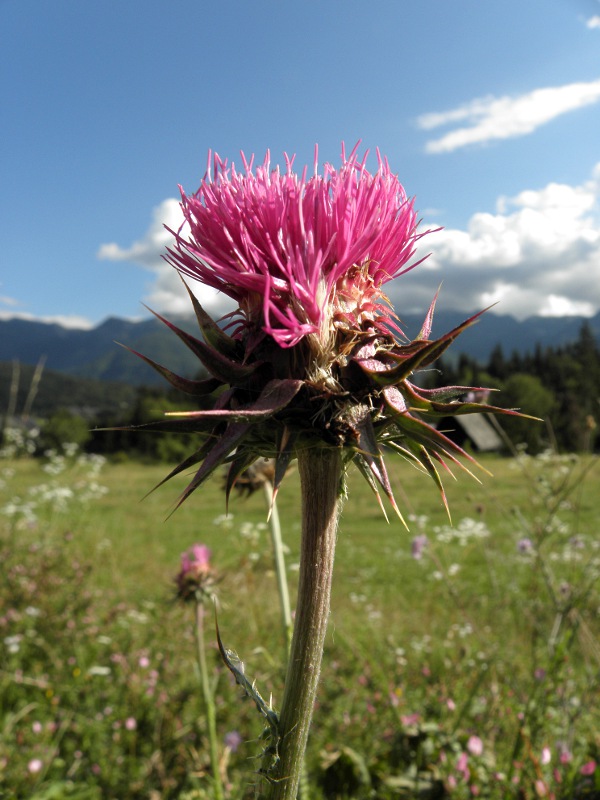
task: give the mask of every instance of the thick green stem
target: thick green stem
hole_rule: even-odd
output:
[[[211,766],[213,775],[214,800],[223,800],[223,791],[219,766],[218,747],[216,725],[216,714],[213,693],[211,688],[208,674],[204,638],[204,620],[205,610],[202,603],[199,599],[196,603],[196,635],[199,667],[201,675],[202,689],[206,708],[207,722]]]
[[[302,536],[298,596],[292,643],[280,718],[278,751],[279,759],[269,774],[271,781],[265,794],[268,800],[296,800],[319,678],[330,607],[330,597],[338,519],[340,507],[340,490],[342,478],[342,460],[340,451],[312,449],[299,454],[299,459],[302,499]]]

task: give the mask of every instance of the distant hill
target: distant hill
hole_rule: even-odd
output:
[[[142,361],[117,344],[118,342],[151,357],[156,361],[167,364],[171,370],[193,377],[198,371],[198,362],[178,339],[164,325],[154,318],[137,322],[116,318],[109,318],[91,330],[65,328],[59,325],[16,319],[0,321],[0,362],[18,361],[23,364],[36,365],[41,357],[45,358],[46,369],[74,376],[105,381],[121,382],[133,385],[152,385],[163,382],[159,375]],[[193,319],[173,319],[178,325],[193,330]]]
[[[136,388],[130,384],[95,380],[66,375],[43,368],[38,376],[39,380],[34,379],[35,367],[27,364],[0,362],[0,417],[8,411],[18,416],[27,413],[34,417],[48,417],[58,408],[65,409],[91,420],[104,415],[111,416],[115,413],[124,415],[125,411],[133,405],[136,394]]]
[[[41,357],[46,357],[46,370],[83,378],[137,385],[155,385],[164,382],[150,367],[114,342],[120,342],[191,378],[198,373],[198,362],[172,332],[154,318],[134,322],[118,318],[109,318],[92,330],[68,329],[58,325],[17,319],[0,320],[0,362],[18,361],[26,365],[35,365]],[[537,344],[556,347],[576,340],[585,318],[576,316],[554,318],[534,316],[520,322],[511,317],[486,313],[475,326],[462,334],[450,352],[455,356],[463,352],[484,363],[496,345],[500,343],[505,354],[532,352]],[[461,312],[439,310],[435,315],[433,335],[439,335],[461,323],[466,316]],[[403,318],[403,328],[408,335],[415,336],[420,328],[423,317],[410,316]],[[174,317],[172,321],[191,332],[198,332],[194,319]],[[587,321],[596,337],[600,341],[600,313]],[[4,385],[7,376],[3,373],[1,379]]]

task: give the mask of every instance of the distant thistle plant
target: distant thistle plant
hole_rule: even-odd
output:
[[[159,316],[194,353],[211,376],[202,382],[185,379],[145,356],[141,356],[177,388],[195,397],[196,410],[168,413],[168,419],[141,427],[169,431],[197,431],[201,436],[198,449],[171,472],[167,479],[197,464],[197,471],[180,498],[181,503],[222,464],[228,464],[227,495],[240,475],[260,457],[275,459],[273,487],[276,494],[291,459],[298,458],[302,491],[303,523],[301,562],[295,628],[280,718],[278,748],[268,768],[270,798],[295,798],[317,686],[328,614],[335,538],[346,469],[354,461],[382,506],[381,490],[402,520],[384,464],[383,447],[397,452],[433,478],[447,504],[438,469],[474,460],[435,427],[435,420],[450,415],[502,410],[487,405],[459,400],[478,386],[425,390],[410,380],[416,371],[432,364],[478,315],[436,340],[430,339],[435,297],[415,341],[406,340],[384,291],[386,284],[421,263],[413,260],[419,234],[415,209],[386,160],[379,155],[377,172],[370,173],[355,149],[347,156],[343,148],[340,169],[327,164],[320,175],[316,152],[313,175],[294,173],[293,158],[286,157],[286,170],[271,169],[269,154],[257,169],[243,157],[243,174],[215,155],[196,194],[182,194],[181,206],[185,220],[165,258],[184,276],[222,291],[237,302],[238,308],[219,327],[189,292],[203,339],[195,338]]]
[[[195,544],[181,555],[181,563],[180,570],[175,579],[178,600],[193,601],[203,602],[212,599],[215,580],[214,572],[210,563],[211,555],[210,549],[205,544]]]
[[[175,578],[178,600],[195,603],[195,632],[198,662],[203,696],[205,704],[211,767],[215,800],[223,800],[224,795],[220,770],[216,724],[216,711],[213,688],[211,684],[206,655],[204,623],[206,614],[206,602],[214,602],[213,588],[215,584],[216,576],[211,564],[211,552],[207,545],[196,543],[181,555],[180,571]]]

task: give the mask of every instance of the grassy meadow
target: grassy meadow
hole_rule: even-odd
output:
[[[483,457],[480,485],[465,475],[445,480],[454,526],[450,525],[434,484],[399,458],[389,457],[390,477],[410,531],[391,515],[389,525],[359,473],[351,472],[339,536],[325,664],[307,759],[305,798],[600,798],[600,598],[596,581],[600,572],[598,464],[590,457],[544,455],[533,458]],[[264,698],[281,699],[285,651],[264,495],[234,496],[226,517],[224,495],[217,477],[169,517],[186,477],[175,479],[143,498],[168,472],[168,467],[131,462],[107,463],[75,453],[45,461],[23,457],[0,458],[0,798],[199,800],[215,797],[210,769],[206,717],[196,660],[193,608],[175,602],[175,583],[181,553],[197,542],[209,545],[217,577],[218,619],[224,645],[236,651]],[[211,623],[206,630],[211,685],[216,705],[220,768],[227,798],[253,798],[260,792],[261,717],[221,663]],[[292,470],[278,496],[290,590],[294,602],[299,547],[298,480]]]

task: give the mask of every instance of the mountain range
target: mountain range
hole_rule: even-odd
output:
[[[167,366],[173,371],[191,377],[198,373],[198,361],[169,329],[155,318],[133,321],[111,317],[92,329],[70,329],[59,325],[19,319],[0,320],[0,362],[16,362],[32,366],[45,359],[45,369],[75,377],[117,382],[133,385],[155,385],[164,380],[141,360],[115,343],[121,343]],[[455,358],[462,352],[484,363],[497,345],[501,344],[504,354],[532,352],[537,345],[557,347],[576,340],[585,321],[596,338],[600,340],[600,312],[590,319],[578,316],[558,317],[532,317],[519,321],[510,316],[487,313],[477,323],[462,334],[449,351]],[[439,310],[434,319],[433,337],[440,335],[461,323],[466,316],[461,312]],[[411,337],[417,336],[423,317],[410,316],[402,319],[403,330]],[[172,322],[192,333],[199,334],[193,317],[173,317]]]

